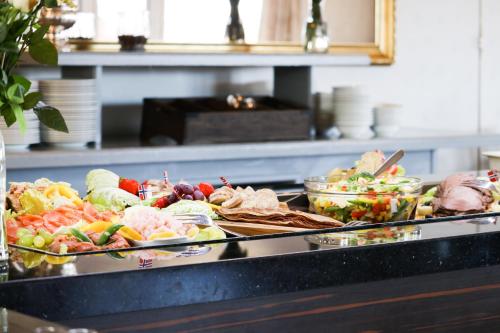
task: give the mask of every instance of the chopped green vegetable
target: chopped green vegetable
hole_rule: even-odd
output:
[[[76,237],[79,241],[84,242],[92,243],[93,244],[92,240],[85,234],[78,230],[79,229],[72,228],[71,230],[71,234]]]
[[[371,181],[375,180],[375,178],[371,173],[367,172],[362,172],[351,176],[348,180],[348,182],[356,182],[361,178]]]
[[[117,224],[110,226],[107,230],[102,233],[96,244],[96,245],[101,246],[107,244],[111,236],[115,234],[119,229],[123,227],[124,226],[120,224]]]

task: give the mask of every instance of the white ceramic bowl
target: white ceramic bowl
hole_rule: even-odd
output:
[[[384,138],[389,138],[396,137],[400,131],[400,127],[398,126],[375,126],[374,129],[376,133],[377,137]]]
[[[356,126],[338,126],[338,127],[344,138],[351,139],[369,139],[373,138],[374,134],[370,127]]]

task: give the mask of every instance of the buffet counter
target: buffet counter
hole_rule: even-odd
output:
[[[474,219],[456,217],[394,223],[403,231],[398,237],[372,237],[370,241],[353,241],[356,237],[325,236],[327,231],[309,231],[291,235],[284,234],[234,238],[210,242],[199,247],[182,249],[168,248],[131,253],[118,259],[105,255],[84,255],[60,265],[44,263],[31,269],[16,261],[14,253],[0,288],[0,301],[3,306],[22,313],[66,324],[120,332],[165,330],[208,331],[218,328],[241,328],[251,324],[255,328],[272,328],[281,317],[283,327],[293,327],[295,320],[302,319],[304,325],[319,317],[348,315],[349,320],[335,325],[348,325],[352,317],[350,311],[373,312],[362,326],[357,320],[358,328],[377,323],[375,327],[389,327],[389,321],[377,319],[375,314],[403,306],[407,307],[397,318],[407,321],[410,328],[423,316],[410,308],[426,308],[425,302],[453,302],[464,307],[478,300],[486,302],[500,293],[500,227],[497,223],[498,213],[490,213]],[[435,317],[427,317],[427,324],[435,323]],[[336,229],[337,233],[346,233],[344,229]],[[358,231],[367,227],[353,227]]]

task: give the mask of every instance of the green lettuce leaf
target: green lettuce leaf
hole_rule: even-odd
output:
[[[107,210],[111,210],[115,212],[123,211],[127,207],[138,205],[140,204],[140,199],[136,196],[130,193],[118,188],[114,187],[108,187],[106,188],[100,188],[93,191],[88,195],[86,199],[96,207],[99,211]]]
[[[114,173],[108,170],[102,169],[94,169],[87,174],[86,179],[87,193],[100,189],[105,188],[119,188],[119,181],[120,177]]]
[[[182,200],[169,206],[164,209],[174,215],[189,214],[203,214],[208,216],[213,219],[217,219],[218,215],[206,204],[200,201]]]

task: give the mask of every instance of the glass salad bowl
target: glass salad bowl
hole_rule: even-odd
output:
[[[409,177],[400,177],[370,179],[361,177],[353,179],[352,177],[347,180],[340,179],[336,181],[326,177],[315,177],[307,178],[304,183],[310,205],[310,211],[321,215],[328,216],[345,223],[353,221],[363,221],[373,223],[380,223],[407,220],[417,205],[418,198],[422,190],[422,183],[421,179]]]

